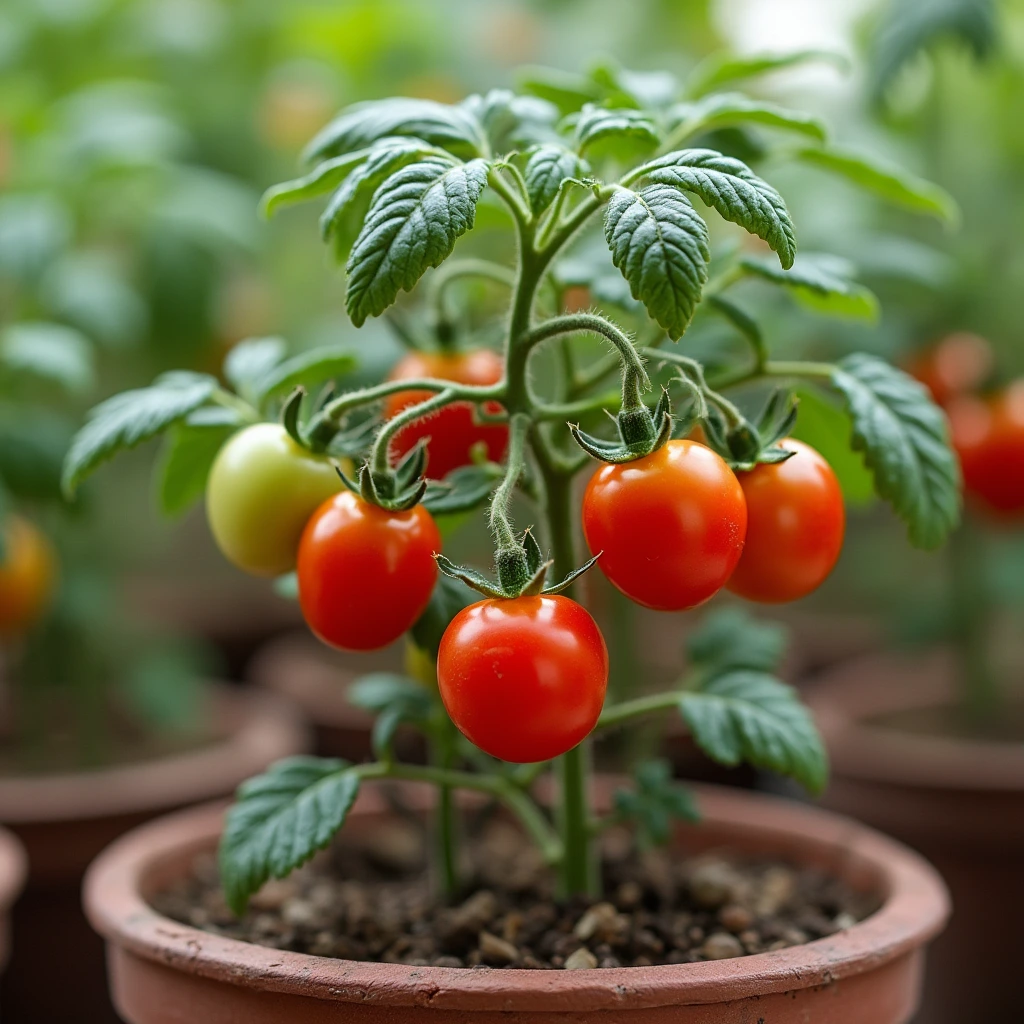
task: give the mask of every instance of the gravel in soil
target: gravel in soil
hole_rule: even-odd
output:
[[[462,848],[468,886],[464,897],[445,905],[434,896],[423,858],[430,839],[416,823],[396,818],[371,830],[349,829],[334,847],[283,881],[271,881],[254,897],[245,916],[238,920],[224,904],[213,855],[198,856],[188,877],[152,899],[155,908],[173,919],[213,933],[271,947],[322,956],[423,966],[555,969],[583,969],[675,964],[732,958],[798,945],[845,930],[877,909],[878,901],[821,873],[779,862],[740,860],[723,851],[683,859],[660,851],[637,852],[625,832],[606,835],[602,852],[604,899],[556,901],[553,879],[536,852],[513,826],[493,818]]]

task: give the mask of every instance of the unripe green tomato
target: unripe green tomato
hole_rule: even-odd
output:
[[[240,569],[257,576],[279,576],[294,569],[300,537],[309,517],[326,499],[339,491],[341,484],[333,465],[326,459],[309,453],[293,440],[282,425],[263,422],[246,428],[232,437],[219,452],[210,473],[206,493],[207,518],[214,538],[223,555]]]

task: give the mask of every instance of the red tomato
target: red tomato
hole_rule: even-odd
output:
[[[719,455],[693,440],[672,440],[649,456],[623,464],[601,466],[590,480],[583,500],[583,527],[590,551],[601,554],[598,564],[609,580],[633,601],[658,610],[685,610],[703,603],[724,586],[740,558],[747,527],[747,512],[742,490],[734,473]]]
[[[504,424],[475,422],[473,406],[469,403],[456,403],[424,419],[410,424],[399,432],[392,445],[392,451],[398,458],[407,453],[422,438],[429,435],[427,476],[440,480],[452,470],[471,462],[470,449],[479,442],[484,442],[489,460],[499,462],[504,458],[508,441],[508,427]],[[389,375],[390,380],[433,378],[480,386],[494,384],[501,380],[504,369],[501,357],[491,350],[479,349],[466,352],[411,353],[402,358]],[[385,408],[385,417],[390,418],[403,409],[430,396],[426,391],[409,391],[390,395]],[[492,414],[502,411],[499,402],[484,403],[484,409]]]
[[[598,625],[582,606],[563,596],[532,596],[512,599],[488,599],[469,606],[457,614],[442,637],[437,663],[439,691],[450,717],[463,734],[486,753],[509,762],[530,763],[556,758],[577,745],[593,730],[604,704],[609,669],[607,649]]]
[[[958,395],[973,391],[981,385],[992,370],[994,356],[989,342],[981,336],[967,332],[957,332],[947,336],[910,362],[907,370],[929,389],[935,402],[943,406]]]
[[[796,600],[815,590],[831,572],[841,552],[845,529],[845,513],[841,489],[833,470],[816,450],[795,439],[784,439],[779,445],[797,453],[782,463],[757,465],[754,469],[738,474],[746,501],[748,516],[746,540],[741,558],[727,585],[729,590],[751,600],[766,603],[778,603]]]
[[[957,399],[949,408],[952,443],[960,458],[966,492],[988,510],[999,515],[1009,516],[1024,511],[1024,380],[1012,383],[1003,391],[985,400],[969,396]]]
[[[428,603],[438,574],[433,554],[441,550],[441,539],[431,514],[420,505],[404,512],[389,512],[345,490],[325,501],[310,519],[302,535],[298,551],[297,570],[300,607],[309,626],[322,641],[344,650],[374,650],[390,644],[414,624]]]

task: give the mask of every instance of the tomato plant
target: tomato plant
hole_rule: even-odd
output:
[[[780,448],[795,453],[784,461],[759,465],[739,475],[747,510],[747,535],[742,555],[728,583],[729,590],[750,600],[767,603],[794,601],[816,590],[831,572],[841,552],[845,528],[845,512],[840,484],[828,463],[810,446],[793,438],[780,442]]]
[[[438,658],[438,682],[443,703],[455,724],[471,742],[493,756],[513,763],[546,762],[577,746],[593,729],[603,708],[608,676],[608,655],[603,637],[594,620],[583,607],[566,597],[525,596],[512,599],[488,599],[458,612],[442,638]]]
[[[262,423],[251,426],[234,435],[221,449],[210,472],[206,493],[206,507],[210,529],[222,553],[236,566],[254,575],[277,576],[294,569],[301,535],[309,518],[327,497],[337,492],[341,485],[333,464],[302,449],[279,424]]]
[[[427,472],[431,478],[440,479],[453,470],[471,463],[473,446],[482,445],[486,458],[499,463],[504,456],[508,440],[508,428],[505,424],[480,422],[471,403],[454,403],[428,417],[405,426],[394,439],[391,449],[399,456],[404,456],[423,438],[429,438]],[[401,359],[391,371],[389,379],[396,381],[431,378],[471,385],[490,385],[500,381],[504,368],[500,355],[488,349],[476,349],[463,352],[410,352]],[[429,397],[430,392],[404,391],[389,396],[384,414],[389,418]],[[490,416],[501,412],[501,406],[495,403],[485,403],[482,410]]]
[[[422,505],[403,512],[389,512],[345,490],[324,502],[309,519],[298,546],[297,573],[300,607],[309,626],[326,643],[345,650],[372,650],[388,645],[408,630],[427,606],[438,574],[433,555],[441,550],[441,538],[432,517]]]
[[[57,559],[50,541],[32,522],[19,515],[10,515],[3,525],[3,555],[0,559],[0,636],[22,633],[31,627],[45,612],[51,600],[56,579]]]
[[[740,557],[747,531],[748,513],[740,483],[725,461],[710,448],[691,440],[674,440],[640,460],[598,467],[588,484],[583,500],[582,519],[586,540],[592,554],[601,554],[597,565],[617,588],[641,605],[660,610],[683,611],[706,602],[727,583]]]

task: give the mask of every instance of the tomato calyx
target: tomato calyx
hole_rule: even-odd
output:
[[[720,455],[734,471],[749,471],[759,464],[776,464],[789,459],[795,453],[781,446],[780,442],[791,433],[797,418],[797,400],[791,393],[776,389],[770,396],[755,425],[741,415],[727,416],[718,405],[709,403],[709,414],[702,422],[708,445]]]
[[[500,546],[495,553],[495,567],[496,581],[474,569],[456,564],[442,554],[436,554],[435,559],[441,572],[450,577],[461,581],[488,598],[510,599],[523,596],[551,596],[561,593],[569,587],[596,563],[599,555],[594,556],[581,566],[570,572],[558,583],[546,585],[548,571],[553,563],[546,558],[529,527],[514,544]]]
[[[615,420],[620,439],[614,441],[598,438],[584,432],[576,425],[569,424],[569,428],[576,443],[593,458],[612,464],[620,464],[645,457],[663,446],[672,437],[673,421],[668,391],[664,388],[653,414],[640,398],[637,376],[631,369],[627,369],[624,379],[624,402]]]
[[[384,469],[374,468],[370,462],[364,462],[360,467],[357,480],[353,481],[339,466],[338,474],[345,486],[367,502],[392,512],[407,511],[422,501],[428,489],[428,482],[424,475],[426,464],[426,439],[421,439],[400,461],[396,467]]]

